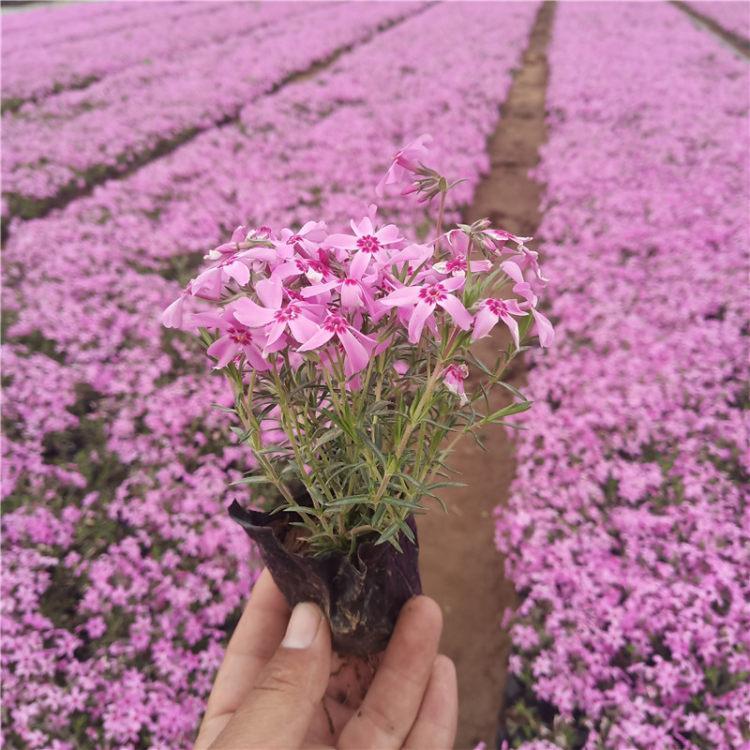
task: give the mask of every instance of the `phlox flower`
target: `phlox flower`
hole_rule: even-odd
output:
[[[492,263],[488,259],[467,261],[469,252],[469,239],[467,235],[459,230],[453,230],[446,235],[448,249],[452,257],[446,260],[435,263],[433,267],[437,272],[443,275],[465,275],[469,266],[472,273],[486,272],[491,269]]]
[[[520,267],[512,260],[501,262],[500,267],[514,283],[512,288],[513,292],[525,300],[523,304],[525,306],[535,307],[538,301],[538,298],[529,282],[525,280]]]
[[[411,314],[408,324],[409,342],[414,343],[418,342],[425,324],[433,316],[435,309],[438,305],[444,309],[458,326],[464,330],[468,330],[473,320],[472,316],[457,297],[451,293],[463,286],[464,282],[463,277],[455,276],[436,283],[403,287],[395,290],[381,300],[382,304],[388,307],[405,308],[411,308]]]
[[[314,324],[314,329],[312,333],[297,351],[302,352],[314,350],[323,346],[336,336],[345,351],[345,358],[346,374],[350,376],[360,371],[366,366],[377,341],[363,334],[353,326],[349,322],[342,314],[330,310],[321,324]]]
[[[270,351],[277,351],[285,346],[285,340],[278,338],[269,351],[266,337],[261,330],[248,327],[237,319],[234,306],[226,306],[219,316],[211,313],[200,313],[192,317],[194,323],[219,330],[220,336],[207,348],[207,354],[217,360],[214,369],[222,369],[242,355],[253,369],[264,371],[268,369],[268,363],[264,356]]]
[[[371,311],[374,307],[375,303],[372,289],[373,277],[363,278],[361,274],[357,275],[354,269],[350,269],[349,275],[342,279],[338,278],[324,283],[313,284],[301,290],[301,296],[306,299],[334,291],[338,291],[342,308],[347,309],[366,308]]]
[[[475,315],[472,336],[472,342],[488,335],[498,322],[502,320],[511,332],[516,348],[520,346],[518,323],[512,316],[524,316],[528,313],[521,309],[516,299],[503,299],[487,298],[482,301]]]
[[[281,230],[278,240],[273,241],[274,246],[278,249],[281,256],[291,255],[290,250],[301,254],[305,254],[311,257],[315,254],[319,245],[325,238],[328,233],[326,223],[321,221],[308,221],[296,232],[287,228]]]
[[[262,246],[252,247],[242,247],[240,243],[244,241],[248,233],[244,226],[238,226],[232,236],[232,240],[219,246],[210,252],[206,258],[215,262],[189,283],[189,291],[191,295],[213,300],[219,299],[225,286],[234,281],[241,287],[245,286],[250,280],[250,267],[255,263],[259,262],[266,263],[273,262],[276,256],[274,249]]]
[[[363,218],[358,224],[352,220],[351,224],[354,234],[334,234],[327,237],[325,243],[334,247],[355,252],[351,259],[350,273],[353,278],[360,278],[369,267],[371,259],[375,258],[382,266],[387,258],[387,246],[396,244],[402,240],[399,230],[395,225],[391,224],[376,230],[370,217]]]
[[[537,281],[540,286],[546,286],[548,279],[543,276],[538,260],[539,254],[538,252],[530,249],[522,245],[517,248],[518,255],[515,257],[515,261],[523,272],[530,271],[533,278]]]
[[[376,195],[383,197],[386,187],[398,187],[405,188],[401,193],[405,195],[415,190],[411,185],[414,173],[420,168],[422,162],[429,152],[427,145],[432,141],[432,136],[428,134],[423,134],[400,149],[396,154],[389,168],[376,186]]]
[[[506,242],[510,241],[514,242],[518,248],[525,247],[525,243],[531,241],[534,237],[524,237],[513,234],[504,230],[491,228],[486,230],[485,234],[492,238],[499,250],[505,249],[502,247]]]
[[[266,347],[275,343],[287,329],[298,342],[307,341],[316,330],[316,325],[312,319],[315,314],[315,306],[292,299],[284,306],[283,301],[284,289],[278,281],[271,279],[264,279],[255,284],[255,290],[263,306],[246,297],[237,300],[234,304],[235,318],[250,328],[264,327],[267,338]]]
[[[446,387],[450,391],[458,396],[462,405],[468,403],[468,398],[465,393],[464,382],[469,373],[468,367],[464,364],[451,364],[445,370],[443,374],[443,380]]]
[[[318,284],[327,280],[333,276],[328,260],[322,251],[318,249],[318,258],[304,257],[297,255],[284,261],[276,266],[271,273],[271,279],[282,281],[305,276],[311,284]]]

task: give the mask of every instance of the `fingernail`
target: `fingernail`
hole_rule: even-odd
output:
[[[320,624],[322,613],[317,606],[308,602],[295,605],[285,635],[281,645],[286,648],[293,649],[306,649],[312,644]]]

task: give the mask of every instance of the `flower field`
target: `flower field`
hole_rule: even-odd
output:
[[[451,192],[446,218],[459,219],[494,163],[487,149],[542,4],[538,3],[110,3],[37,8],[3,15],[3,207],[2,716],[5,747],[50,750],[190,747],[226,642],[259,569],[257,554],[226,514],[226,505],[245,491],[226,487],[252,465],[214,405],[230,406],[232,394],[190,337],[162,328],[159,315],[203,264],[203,256],[241,224],[296,227],[319,216],[334,224],[366,213],[389,157],[403,143],[429,130],[441,172],[468,178]],[[512,746],[576,748],[736,748],[750,741],[750,565],[748,341],[748,62],[671,4],[557,4],[549,49],[548,136],[535,177],[546,185],[540,231],[555,345],[527,358],[528,395],[537,402],[516,439],[518,465],[509,507],[497,509],[497,540],[521,603],[513,621],[505,733]],[[379,216],[427,234],[424,206],[389,197],[379,201]],[[741,3],[694,3],[726,28],[743,35]]]
[[[750,737],[750,549],[748,377],[748,163],[745,133],[748,113],[747,62],[718,46],[711,37],[694,33],[690,21],[666,6],[622,7],[617,15],[605,6],[561,5],[550,50],[549,141],[543,148],[540,177],[548,186],[542,227],[558,343],[548,355],[536,358],[529,374],[529,393],[542,404],[518,440],[519,467],[510,506],[499,513],[498,538],[523,601],[512,634],[515,650],[510,662],[519,682],[512,689],[510,715],[527,738],[542,737],[561,747],[739,748]],[[598,68],[582,87],[578,67]]]

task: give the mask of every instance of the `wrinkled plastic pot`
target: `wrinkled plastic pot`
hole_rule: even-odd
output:
[[[413,517],[408,522],[415,535],[415,544],[401,534],[399,541],[404,552],[400,553],[390,544],[375,545],[369,541],[360,542],[353,558],[341,553],[333,553],[320,557],[300,555],[300,544],[295,542],[297,528],[289,524],[296,517],[284,512],[274,514],[244,509],[235,501],[229,508],[230,516],[241,525],[258,547],[263,561],[291,608],[302,601],[314,601],[327,616],[331,627],[333,649],[340,654],[365,657],[382,651],[388,643],[400,611],[408,599],[422,592],[418,566],[418,543]]]

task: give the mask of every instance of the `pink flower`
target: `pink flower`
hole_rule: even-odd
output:
[[[345,353],[346,374],[350,376],[362,370],[368,363],[372,351],[376,345],[376,341],[366,336],[352,326],[344,316],[336,312],[329,312],[321,324],[315,324],[315,330],[299,348],[299,352],[309,351],[323,346],[335,336],[337,337],[344,349]]]
[[[182,294],[162,312],[161,319],[161,324],[168,328],[181,328],[183,324],[184,314],[184,305],[187,294]]]
[[[246,286],[250,278],[250,266],[258,261],[265,262],[272,262],[276,256],[275,249],[261,246],[253,248],[243,248],[239,245],[245,239],[247,232],[245,227],[241,226],[236,228],[230,242],[221,245],[210,252],[206,257],[216,262],[190,282],[188,289],[191,295],[213,300],[219,299],[225,286],[234,280],[240,287]]]
[[[464,382],[469,373],[468,367],[464,364],[459,365],[453,364],[444,369],[443,380],[446,387],[450,391],[458,396],[462,405],[468,403],[468,399],[465,393]]]
[[[528,306],[535,307],[538,301],[538,297],[534,292],[530,283],[526,281],[520,268],[514,261],[509,260],[501,263],[500,268],[515,282],[512,288],[513,292],[524,298],[525,302],[524,304]]]
[[[311,319],[314,309],[311,305],[292,300],[283,306],[283,287],[277,280],[265,279],[255,284],[255,290],[263,305],[262,307],[245,296],[234,303],[235,317],[242,323],[251,328],[266,326],[267,346],[274,344],[288,328],[297,341],[304,342],[316,331],[316,325]]]
[[[527,313],[519,307],[518,302],[514,299],[501,300],[501,299],[488,298],[483,300],[475,316],[472,337],[473,342],[488,335],[500,319],[505,323],[510,331],[517,349],[520,345],[518,324],[511,316],[525,316]]]
[[[459,230],[453,230],[447,234],[447,244],[452,257],[448,260],[435,263],[433,267],[438,273],[445,275],[465,275],[468,267],[467,260],[469,248],[469,239],[465,233]],[[471,273],[486,272],[490,270],[492,266],[491,261],[485,259],[483,260],[471,260],[470,265]]]
[[[284,281],[304,275],[311,284],[318,284],[327,280],[333,275],[328,260],[322,251],[318,251],[318,259],[312,258],[297,256],[288,259],[276,266],[271,275],[272,280]]]
[[[534,237],[526,237],[518,236],[501,229],[486,229],[486,234],[490,236],[498,246],[498,249],[502,250],[501,245],[508,241],[512,241],[517,245],[519,249],[524,246],[526,242],[531,241]]]
[[[274,241],[274,245],[279,249],[283,256],[288,248],[302,254],[313,255],[317,249],[318,245],[324,240],[328,232],[325,222],[311,221],[307,221],[296,233],[289,229],[282,229],[279,240]]]
[[[542,347],[546,347],[550,346],[554,338],[554,329],[551,323],[544,315],[534,308],[532,308],[531,313],[534,318],[536,323],[535,329],[539,338],[539,342]]]
[[[420,168],[421,162],[428,154],[427,144],[432,141],[432,136],[428,134],[422,134],[397,152],[392,163],[385,174],[376,187],[376,193],[380,198],[384,195],[386,187],[394,186],[408,188],[401,193],[413,192],[413,188],[408,189],[412,181],[413,174]]]
[[[530,270],[534,278],[538,281],[541,286],[545,286],[548,282],[547,278],[543,276],[538,261],[539,253],[522,245],[517,248],[519,255],[516,259],[522,271]]]
[[[385,255],[386,246],[400,242],[402,238],[397,227],[393,224],[387,225],[376,231],[372,221],[369,217],[364,217],[357,225],[354,221],[350,222],[355,235],[343,234],[333,234],[326,238],[326,243],[337,248],[356,251],[351,261],[350,274],[353,278],[361,278],[369,266],[371,259],[382,260]]]
[[[417,343],[421,335],[425,323],[430,319],[438,305],[446,310],[456,324],[465,331],[469,329],[473,319],[462,303],[457,297],[450,293],[463,286],[464,280],[461,276],[454,276],[437,283],[404,287],[395,290],[381,300],[382,304],[389,307],[406,308],[413,308],[408,324],[409,339],[410,343]]]
[[[341,307],[345,309],[352,309],[365,307],[369,310],[373,310],[375,303],[370,284],[359,275],[357,275],[355,269],[351,268],[349,274],[343,279],[335,279],[329,282],[314,284],[301,290],[301,296],[306,299],[337,290],[340,296]]]
[[[242,355],[253,369],[264,371],[268,369],[268,364],[264,357],[267,352],[267,341],[262,332],[242,324],[236,317],[233,308],[227,307],[216,321],[216,326],[221,333],[220,337],[209,346],[207,350],[208,355],[217,359],[214,369],[221,369]],[[284,346],[283,340],[278,339],[274,351]]]

